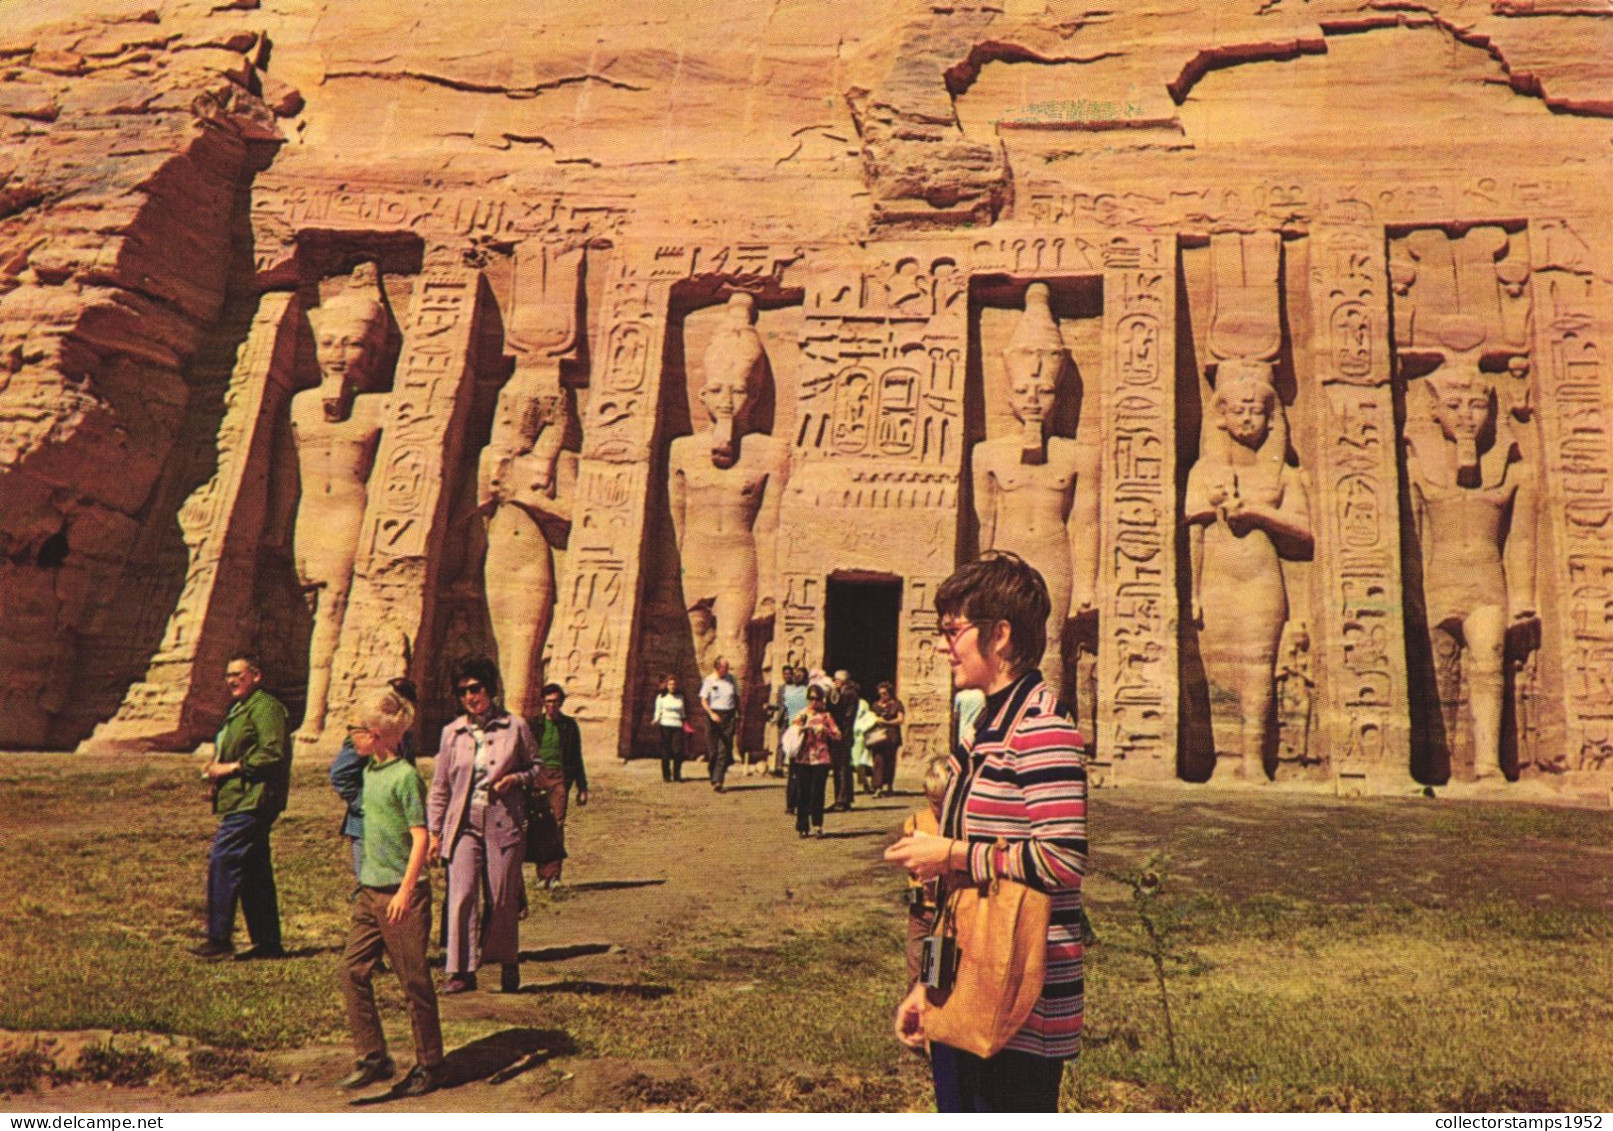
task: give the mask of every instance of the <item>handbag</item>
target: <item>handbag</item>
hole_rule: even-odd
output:
[[[938,920],[936,934],[949,941],[952,954],[950,976],[941,988],[926,988],[921,1020],[926,1038],[986,1058],[1000,1052],[1028,1020],[1042,992],[1046,970],[1047,933],[1053,904],[1049,895],[997,874],[988,882],[947,892]],[[992,856],[1007,849],[1007,842],[999,837]]]
[[[872,746],[886,745],[892,741],[891,729],[886,724],[877,723],[866,732],[865,745]]]
[[[792,723],[784,730],[780,740],[780,750],[786,760],[794,760],[801,750],[805,737],[804,729],[798,724]]]
[[[527,834],[524,861],[541,867],[559,862],[567,858],[560,829],[552,811],[546,790],[528,789]]]

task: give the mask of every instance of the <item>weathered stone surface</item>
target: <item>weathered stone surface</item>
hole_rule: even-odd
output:
[[[959,560],[995,544],[1040,560],[1057,593],[1049,668],[1089,732],[1097,781],[1206,776],[1231,757],[1246,780],[1361,793],[1432,784],[1495,792],[1525,783],[1605,798],[1613,766],[1613,501],[1606,379],[1613,14],[1601,0],[1389,5],[1366,0],[1242,0],[1210,9],[1151,0],[1110,10],[1066,3],[637,6],[178,0],[156,7],[76,0],[47,12],[0,9],[0,626],[0,745],[72,744],[153,686],[189,688],[159,741],[187,746],[222,703],[204,647],[175,661],[171,625],[262,651],[313,742],[325,679],[334,723],[364,681],[409,671],[424,682],[428,725],[451,713],[441,665],[474,650],[499,654],[523,707],[544,678],[565,683],[592,746],[648,752],[650,698],[668,671],[688,687],[721,649],[746,682],[748,746],[767,743],[756,708],[782,663],[877,668],[908,704],[910,753],[942,748],[950,689],[928,596]],[[297,546],[324,527],[286,399],[322,378],[311,324],[297,314],[253,445],[222,443],[244,373],[235,354],[267,310],[315,310],[360,263],[372,263],[398,327],[369,393],[385,405],[333,661],[319,597],[338,597],[347,566],[310,571]],[[193,602],[195,494],[245,454],[251,502],[223,524],[256,550],[228,560],[230,599]],[[1428,392],[1459,372],[1484,393],[1470,461],[1433,416]],[[1451,546],[1481,557],[1494,601],[1446,600]],[[729,367],[752,398],[724,457]],[[726,334],[721,311],[750,305],[746,331]],[[1507,605],[1499,637],[1469,614]]]

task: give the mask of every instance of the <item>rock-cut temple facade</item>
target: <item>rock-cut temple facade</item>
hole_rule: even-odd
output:
[[[593,756],[652,753],[652,698],[670,674],[689,697],[720,656],[742,681],[744,747],[769,745],[764,705],[784,666],[849,670],[865,689],[889,679],[907,708],[906,759],[945,749],[952,692],[932,598],[954,566],[988,549],[1019,553],[1047,578],[1053,606],[1045,670],[1081,722],[1098,784],[1173,780],[1387,793],[1437,786],[1496,796],[1535,790],[1606,805],[1613,774],[1613,257],[1613,4],[1606,0],[1250,0],[1224,4],[906,3],[484,4],[76,0],[0,20],[0,748],[184,751],[210,739],[227,704],[219,673],[238,650],[258,652],[308,751],[333,753],[357,695],[392,675],[419,682],[427,737],[453,713],[447,669],[469,654],[498,658],[511,708],[533,710],[544,682],[563,684]]]

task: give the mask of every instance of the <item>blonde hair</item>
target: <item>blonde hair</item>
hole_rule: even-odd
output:
[[[927,798],[938,799],[944,795],[951,778],[951,769],[948,759],[944,757],[939,757],[932,760],[927,769],[923,781],[923,788]]]
[[[374,732],[380,745],[389,750],[395,750],[403,737],[412,727],[415,717],[415,709],[406,699],[390,688],[372,693],[364,702],[359,715],[360,721]]]

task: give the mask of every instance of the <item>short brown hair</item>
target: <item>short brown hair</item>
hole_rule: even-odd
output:
[[[989,637],[990,628],[998,621],[1008,622],[1011,632],[1005,657],[1015,675],[1040,663],[1046,648],[1047,626],[1052,610],[1046,584],[1040,573],[1017,555],[1002,551],[988,551],[975,561],[960,566],[937,589],[934,602],[938,617],[966,618],[981,625],[982,637]]]

